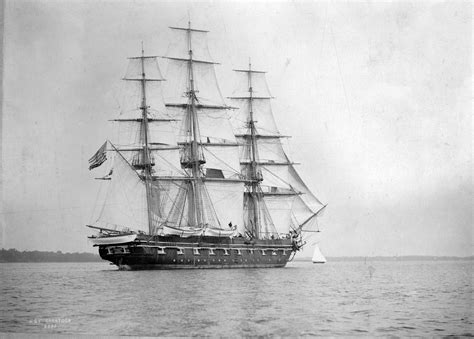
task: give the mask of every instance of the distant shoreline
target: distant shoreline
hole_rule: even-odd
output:
[[[364,257],[360,256],[350,257],[326,257],[328,262],[345,262],[352,261],[350,262],[363,261],[447,261],[474,260],[474,256],[459,257],[455,256],[426,256],[412,255],[410,256],[382,256]],[[295,258],[294,261],[311,261],[311,257],[304,257],[302,258]]]
[[[64,253],[60,251],[55,252],[49,251],[19,251],[15,249],[0,249],[0,263],[29,262],[35,262],[39,263],[44,262],[101,262],[103,261],[98,254],[82,252],[84,253],[74,252],[76,253]],[[336,262],[381,261],[449,261],[474,260],[474,256],[461,257],[453,256],[424,256],[412,255],[410,256],[384,256],[364,257],[360,256],[350,257],[327,257],[328,262]],[[295,258],[294,261],[303,262],[311,262],[311,257],[304,257],[302,258]]]
[[[99,255],[91,253],[77,253],[79,252],[71,253],[63,253],[60,251],[55,252],[49,251],[19,251],[15,249],[8,249],[10,250],[0,249],[0,263],[30,262],[42,263],[43,262],[101,262],[102,260]]]

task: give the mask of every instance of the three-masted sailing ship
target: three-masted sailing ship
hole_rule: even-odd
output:
[[[265,78],[265,72],[254,70],[249,62],[248,68],[235,70],[238,86],[229,98],[230,106],[224,99],[217,83],[213,61],[207,48],[206,31],[189,27],[170,27],[174,36],[165,58],[169,64],[165,83],[155,56],[145,56],[143,48],[140,56],[129,58],[129,65],[124,79],[126,92],[118,116],[114,121],[117,125],[117,139],[106,142],[89,161],[91,170],[108,162],[107,175],[101,177],[106,188],[104,200],[93,223],[87,225],[98,232],[89,239],[99,248],[99,256],[123,269],[231,268],[254,267],[283,267],[294,253],[303,246],[302,232],[310,230],[318,215],[325,207],[311,192],[303,182],[283,149],[281,140],[286,137],[279,133],[271,109],[271,96]]]

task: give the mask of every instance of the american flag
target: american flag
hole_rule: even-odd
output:
[[[90,163],[89,170],[95,169],[94,168],[98,167],[107,160],[106,153],[107,140],[99,149],[89,160],[89,165]]]

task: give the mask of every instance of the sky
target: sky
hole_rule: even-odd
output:
[[[139,54],[142,40],[148,55],[164,55],[170,39],[169,26],[184,26],[189,16],[195,27],[209,30],[209,50],[218,64],[216,72],[224,97],[232,92],[232,69],[246,66],[250,56],[254,67],[268,72],[267,81],[275,99],[272,103],[276,121],[282,134],[289,135],[290,158],[300,164],[297,169],[308,186],[328,207],[319,221],[321,231],[315,239],[325,256],[473,255],[472,178],[472,5],[468,2],[445,2],[375,1],[359,2],[295,1],[235,2],[145,1],[18,1],[7,0],[4,11],[2,134],[2,169],[0,217],[2,247],[23,250],[95,251],[86,238],[90,232],[84,225],[90,222],[97,195],[97,183],[88,169],[88,159],[106,139],[109,129],[107,121],[116,115],[118,89],[127,64],[126,57]],[[311,255],[311,246],[307,246],[302,255]]]

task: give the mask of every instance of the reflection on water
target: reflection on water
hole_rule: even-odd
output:
[[[373,261],[369,263],[357,262],[335,262],[322,265],[314,265],[308,262],[294,262],[282,269],[192,270],[170,271],[141,271],[131,272],[119,271],[105,263],[30,263],[0,264],[0,332],[158,336],[260,336],[265,335],[286,336],[391,335],[404,336],[467,335],[473,333],[472,298],[472,282],[473,262],[467,261],[390,262]]]

